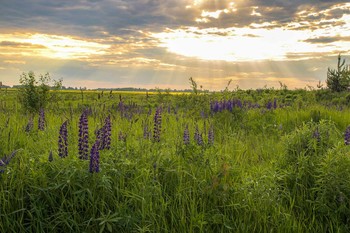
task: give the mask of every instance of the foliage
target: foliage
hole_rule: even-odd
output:
[[[16,100],[17,90],[9,90],[7,94],[0,92],[0,138],[4,143],[0,144],[0,198],[0,232],[336,232],[349,232],[350,168],[350,146],[345,146],[343,134],[350,123],[350,109],[343,100],[331,105],[334,100],[322,93],[317,97],[318,91],[261,89],[226,91],[219,93],[181,94],[162,93],[162,100],[156,93],[140,94],[114,91],[108,95],[97,91],[85,90],[83,104],[80,91],[57,91],[59,102],[48,101],[45,110],[45,130],[40,130],[36,127],[38,115],[31,116],[20,111]],[[101,127],[106,129],[109,147],[100,151],[98,131]],[[56,139],[61,134],[68,154],[64,159],[59,156],[60,144]],[[91,161],[79,159],[79,151],[87,147]],[[161,135],[159,141],[152,138],[155,122]],[[83,148],[79,143],[82,132],[78,126],[83,127],[86,136]],[[333,97],[346,100],[348,93],[333,93]],[[154,120],[157,107],[162,108],[161,120]],[[217,103],[218,111],[211,107],[211,103]],[[30,130],[25,129],[30,122]],[[17,150],[15,157],[10,155]],[[65,121],[64,130],[60,129]],[[272,103],[269,109],[267,103]]]
[[[39,112],[39,110],[45,108],[51,98],[50,92],[50,87],[49,85],[52,81],[48,72],[44,75],[40,75],[39,80],[37,80],[34,72],[30,71],[30,72],[22,74],[19,81],[23,89],[19,93],[19,98],[22,105],[25,111],[33,113],[34,112]],[[57,80],[59,81],[54,80],[54,88],[59,89],[62,85],[62,80]]]
[[[327,74],[327,78],[326,82],[327,86],[331,91],[338,92],[344,91],[348,89],[350,85],[350,70],[348,65],[345,65],[345,59],[341,61],[341,55],[339,54],[338,56],[337,69],[332,69],[328,68]]]

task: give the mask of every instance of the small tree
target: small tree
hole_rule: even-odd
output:
[[[39,80],[36,79],[34,72],[30,71],[30,72],[21,74],[19,82],[24,87],[19,93],[19,99],[21,103],[24,110],[30,112],[30,113],[37,112],[41,109],[45,108],[51,97],[52,97],[49,92],[51,88],[49,85],[52,81],[48,72],[44,75],[40,75]],[[62,80],[53,80],[53,87],[58,90],[62,85]]]
[[[338,58],[337,69],[332,69],[328,68],[327,74],[327,78],[326,82],[327,86],[331,91],[340,92],[348,89],[350,85],[350,70],[348,65],[345,65],[345,59],[342,60],[340,55],[339,53]]]

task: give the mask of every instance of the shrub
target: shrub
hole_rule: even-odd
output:
[[[329,151],[321,161],[315,171],[315,187],[313,192],[316,197],[315,202],[315,207],[318,216],[319,216],[324,220],[332,218],[337,221],[347,226],[347,232],[349,231],[350,215],[350,208],[349,204],[350,198],[350,147],[339,143],[339,146]]]
[[[327,78],[326,82],[327,86],[331,91],[338,92],[344,91],[348,89],[350,85],[350,71],[349,66],[345,66],[345,60],[341,60],[341,56],[339,54],[338,58],[337,69],[332,69],[328,68],[327,74]]]
[[[40,75],[39,80],[36,80],[36,76],[35,76],[34,72],[30,71],[30,72],[22,74],[19,81],[22,86],[23,90],[19,92],[19,99],[21,104],[25,111],[33,113],[34,112],[39,112],[40,109],[44,109],[52,96],[49,92],[51,87],[49,85],[52,81],[48,72],[44,75]],[[53,85],[56,89],[60,88],[62,84],[62,80],[53,80],[54,85]]]

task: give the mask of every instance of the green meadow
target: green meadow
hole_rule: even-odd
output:
[[[350,96],[349,92],[333,93],[327,90],[280,90],[264,88],[256,90],[240,90],[209,93],[172,94],[168,92],[142,93],[103,91],[52,91],[52,96],[44,110],[44,129],[39,129],[39,113],[28,113],[23,110],[18,94],[22,90],[0,89],[0,196],[0,232],[202,232],[350,232],[350,144],[350,131],[346,134],[350,121]],[[110,148],[99,150],[99,172],[90,172],[92,148],[98,139],[98,132],[109,115],[111,124]],[[79,129],[81,116],[85,111],[88,124],[88,159],[79,159]],[[61,126],[66,121],[68,155],[64,158],[59,155],[59,138]]]

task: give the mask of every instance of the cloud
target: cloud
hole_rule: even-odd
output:
[[[304,40],[304,42],[313,43],[317,43],[324,44],[336,42],[341,41],[350,42],[350,36],[330,36],[328,37],[325,36],[321,37],[311,38]]]
[[[186,88],[190,76],[196,77],[212,88],[222,88],[229,78],[236,77],[237,82],[248,87],[267,82],[272,85],[278,79],[288,79],[291,84],[298,80],[304,84],[304,80],[317,80],[324,77],[327,62],[331,62],[336,54],[350,52],[349,40],[350,36],[350,4],[346,1],[313,0],[309,1],[261,0],[242,1],[222,0],[211,1],[207,0],[100,0],[51,1],[41,0],[13,0],[2,2],[0,10],[0,64],[1,68],[0,77],[12,83],[21,71],[36,70],[41,72],[52,71],[72,85],[78,85],[79,80],[89,80],[89,85],[142,85],[153,87],[157,85],[169,85]],[[16,63],[3,61],[22,61]]]
[[[42,45],[40,45],[29,43],[22,43],[10,41],[0,41],[0,47],[6,47],[17,48],[24,49],[22,48],[35,49],[45,49],[46,47]]]

